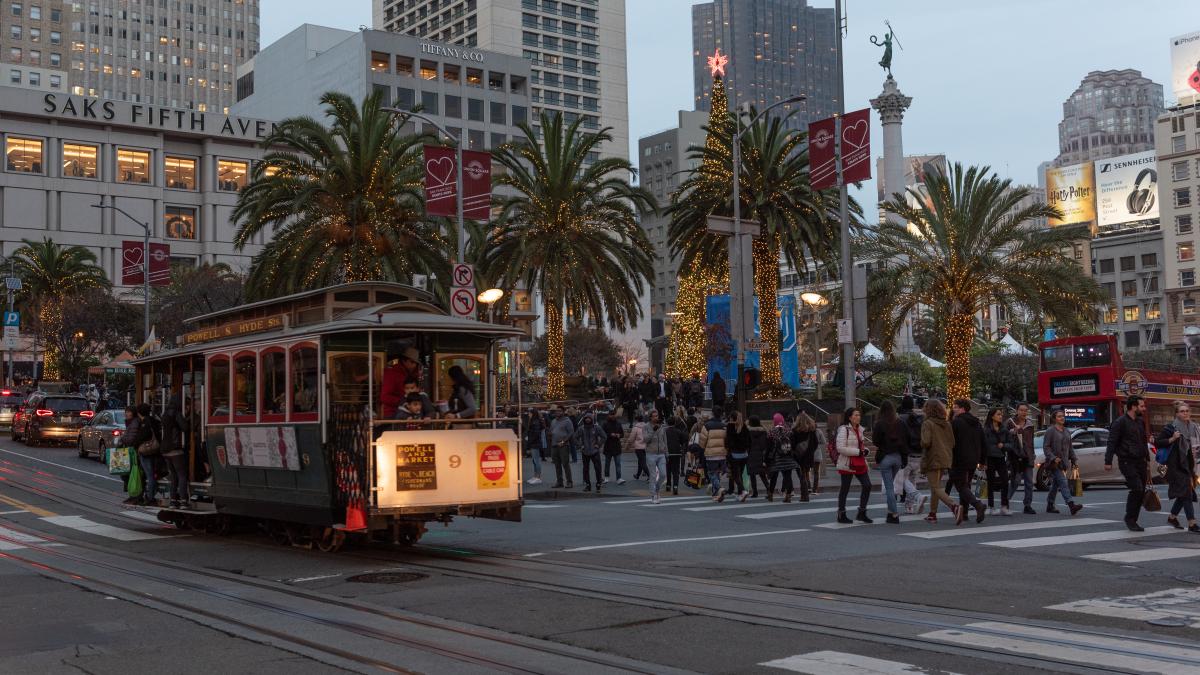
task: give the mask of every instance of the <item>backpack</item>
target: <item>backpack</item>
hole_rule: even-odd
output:
[[[1160,465],[1165,466],[1168,461],[1172,444],[1168,443],[1166,446],[1156,448],[1155,457],[1155,461]],[[1163,430],[1164,433],[1168,438],[1176,432],[1173,424],[1168,424]]]
[[[905,425],[908,436],[908,446],[910,454],[920,454],[922,450],[921,445],[921,427],[923,420],[914,412],[909,412],[905,419]]]

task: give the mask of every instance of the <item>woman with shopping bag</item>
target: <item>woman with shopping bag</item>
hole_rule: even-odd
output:
[[[1189,532],[1200,533],[1200,527],[1196,520],[1194,503],[1197,499],[1196,488],[1196,468],[1195,451],[1200,445],[1200,426],[1190,420],[1190,405],[1182,401],[1174,401],[1175,417],[1172,422],[1164,425],[1155,439],[1155,447],[1160,448],[1170,448],[1166,463],[1166,478],[1168,485],[1168,498],[1174,499],[1167,522],[1177,529],[1183,529],[1177,516],[1183,511],[1187,519]]]

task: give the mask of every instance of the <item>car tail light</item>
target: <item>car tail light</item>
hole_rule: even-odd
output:
[[[49,409],[36,409],[36,416],[41,417],[52,416],[54,413],[54,411]]]
[[[112,433],[113,437],[118,437],[123,433],[119,430],[113,430]]]
[[[0,390],[0,395],[5,396],[10,396],[11,394],[11,390],[5,389],[4,390]]]
[[[87,418],[91,418],[95,415],[94,411],[88,410],[84,410],[79,412],[80,416]]]

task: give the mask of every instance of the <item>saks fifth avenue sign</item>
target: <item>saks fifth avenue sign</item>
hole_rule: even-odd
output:
[[[42,113],[59,118],[101,122],[154,130],[174,131],[260,141],[273,131],[275,123],[265,120],[206,113],[197,111],[62,94],[46,93],[42,98]]]

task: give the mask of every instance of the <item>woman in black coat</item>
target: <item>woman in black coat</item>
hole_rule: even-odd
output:
[[[1190,420],[1190,408],[1187,402],[1175,401],[1176,417],[1172,422],[1163,426],[1155,440],[1155,446],[1159,448],[1170,447],[1169,455],[1166,462],[1168,490],[1168,498],[1174,500],[1167,522],[1177,528],[1183,529],[1177,518],[1181,511],[1187,516],[1189,532],[1200,533],[1200,525],[1196,523],[1194,503],[1196,499],[1196,478],[1195,473],[1196,463],[1194,454],[1196,441],[1200,439],[1200,428]]]
[[[761,426],[761,420],[757,417],[749,417],[750,443],[746,468],[749,478],[751,493],[751,498],[758,498],[758,483],[761,478],[765,492],[769,488],[769,483],[766,465],[766,454],[770,442],[767,430]]]

